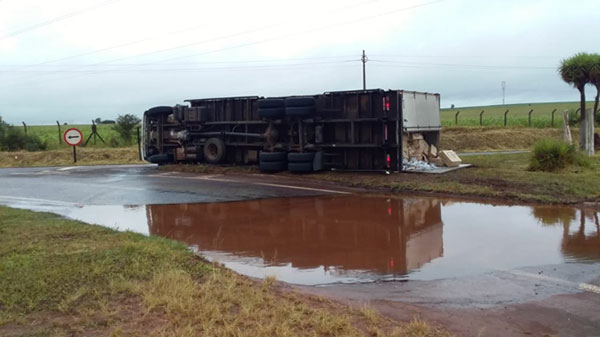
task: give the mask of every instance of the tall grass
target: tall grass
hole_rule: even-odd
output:
[[[530,159],[529,170],[536,171],[545,171],[550,172],[565,168],[570,165],[576,165],[586,167],[590,167],[590,161],[583,154],[579,153],[574,145],[570,145],[562,141],[551,139],[542,139],[536,143],[532,155]]]

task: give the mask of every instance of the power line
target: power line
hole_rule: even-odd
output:
[[[425,66],[448,67],[477,68],[488,69],[521,69],[526,70],[530,69],[541,70],[555,70],[557,67],[543,66],[500,65],[473,64],[440,63],[429,63],[407,62],[402,61],[380,60],[375,59],[370,62],[389,64],[385,66],[409,67],[416,67],[414,68]]]
[[[367,21],[382,17],[392,15],[401,12],[415,9],[439,3],[446,0],[436,0],[430,2],[409,6],[394,10],[388,11],[382,13],[364,17],[339,23],[332,24],[314,28],[281,35],[265,39],[219,49],[215,50],[202,52],[198,53],[161,60],[160,62],[170,61],[180,59],[203,55],[215,53],[228,50],[241,48],[278,40],[289,37],[318,31],[365,21]]]
[[[442,54],[436,53],[434,54],[416,54],[412,55],[402,54],[371,54],[371,56],[380,57],[405,58],[446,58],[475,59],[488,59],[492,58],[501,59],[511,58],[528,59],[541,59],[556,60],[561,58],[562,56],[535,55],[497,55],[499,54],[491,55],[456,55]]]
[[[289,58],[267,59],[238,60],[232,61],[215,61],[197,62],[175,63],[166,64],[172,66],[182,66],[218,64],[234,64],[257,63],[278,62],[282,62],[304,60],[315,60],[336,59],[353,57],[356,55],[350,55],[328,55],[324,56],[302,57]],[[82,68],[89,67],[120,67],[124,66],[145,67],[157,65],[163,65],[163,63],[142,63],[144,64],[134,63],[104,64],[94,63],[96,64],[58,65],[34,64],[33,65],[23,64],[22,65],[16,64],[6,64],[4,65],[0,64],[0,68],[5,67],[17,68],[20,67],[28,68],[45,67],[67,67],[65,68],[74,67]]]
[[[395,10],[389,10],[385,12],[356,19],[322,26],[314,28],[281,35],[261,40],[236,45],[213,50],[180,57],[175,57],[161,60],[154,63],[153,64],[196,56],[216,53],[227,50],[236,49],[277,40],[289,37],[318,31],[336,27],[370,20],[395,14],[401,12],[437,4],[446,0],[435,0],[428,2],[400,8]],[[107,61],[96,63],[96,65],[110,63],[118,61],[147,55],[151,53],[157,53],[165,50],[152,51],[153,52],[124,57]],[[186,44],[166,49],[171,50],[183,48],[190,46],[190,44]],[[70,78],[81,75],[77,74],[68,78]],[[41,81],[36,80],[36,84]]]
[[[313,62],[295,63],[273,64],[242,66],[206,67],[171,68],[141,68],[137,67],[129,68],[119,67],[111,69],[104,69],[100,71],[96,69],[92,70],[83,70],[79,69],[69,70],[26,70],[22,71],[14,70],[0,70],[0,73],[27,72],[46,73],[44,72],[61,73],[114,73],[137,72],[171,72],[184,71],[229,70],[260,69],[292,69],[299,66],[326,65],[335,64],[354,63],[359,61],[357,60],[344,60],[340,61],[331,61]]]
[[[209,42],[213,42],[233,37],[245,35],[289,24],[289,21],[282,21],[276,24],[265,26],[214,38],[195,42],[190,44],[186,44],[168,48],[143,53],[121,58],[100,62],[95,64],[103,64],[110,63],[126,59],[149,55],[162,52],[188,47],[194,45],[204,44]],[[89,52],[65,57],[40,63],[37,65],[47,64],[94,54],[101,52],[120,48],[150,40],[153,38],[145,38],[147,39],[138,40]],[[382,0],[367,0],[356,4],[338,9],[332,10],[329,12],[336,14],[351,9],[376,2],[377,2]],[[193,27],[168,33],[166,35],[174,34],[196,29],[202,26]]]
[[[36,24],[23,28],[19,29],[6,33],[2,36],[0,36],[0,40],[2,40],[28,32],[46,26],[65,20],[84,13],[97,8],[105,6],[109,4],[121,0],[108,0],[101,3],[65,14],[59,16]]]

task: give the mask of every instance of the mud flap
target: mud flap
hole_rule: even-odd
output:
[[[318,151],[317,153],[316,151],[313,161],[313,171],[320,171],[324,169],[323,164],[323,153],[322,151]]]

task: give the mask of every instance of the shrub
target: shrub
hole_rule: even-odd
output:
[[[34,151],[42,151],[47,150],[48,146],[46,141],[42,141],[40,137],[33,135],[27,135],[25,136],[26,140],[24,148],[27,151],[33,152]]]
[[[35,151],[47,150],[47,143],[42,141],[39,137],[31,135],[27,135],[20,129],[9,125],[0,118],[0,150],[5,151],[16,151],[20,150]]]
[[[130,143],[132,138],[133,132],[133,128],[142,121],[136,116],[131,114],[127,114],[125,115],[119,115],[116,121],[116,123],[113,127],[116,132],[120,135],[125,142]]]
[[[554,171],[565,167],[572,164],[583,164],[582,156],[577,151],[575,145],[570,145],[562,141],[551,139],[542,139],[536,143],[530,160],[529,169],[535,171]]]
[[[1,142],[5,135],[9,126],[5,121],[4,122],[1,116],[0,117],[0,142]]]

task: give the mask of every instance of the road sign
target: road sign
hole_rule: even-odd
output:
[[[77,129],[73,128],[69,128],[71,129],[66,130],[63,136],[65,143],[72,146],[76,146],[80,144],[83,140],[83,136],[81,131]]]
[[[75,128],[71,128],[66,130],[63,136],[65,143],[73,147],[73,155],[74,163],[78,162],[77,161],[76,147],[83,141],[83,136],[81,131]]]

